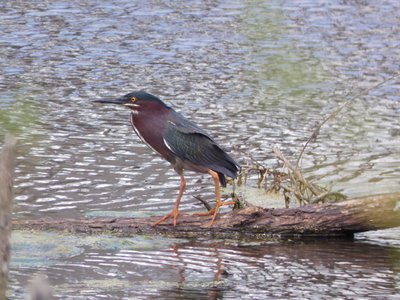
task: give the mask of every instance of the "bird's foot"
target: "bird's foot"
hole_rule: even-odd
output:
[[[192,215],[197,216],[204,216],[213,215],[213,216],[209,225],[210,227],[213,225],[217,215],[220,207],[222,206],[235,204],[235,201],[229,201],[225,202],[219,201],[221,202],[217,202],[214,208],[205,213],[195,213]]]
[[[173,226],[176,226],[177,222],[177,219],[179,215],[179,210],[175,209],[174,208],[171,212],[160,219],[151,226],[154,226],[159,225],[161,223],[170,218],[173,218]]]

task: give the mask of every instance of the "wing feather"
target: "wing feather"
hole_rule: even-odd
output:
[[[205,131],[201,129],[191,122],[183,118],[184,122],[184,125],[180,119],[179,122],[169,121],[164,139],[166,146],[176,155],[181,159],[189,161],[194,164],[204,166],[210,169],[233,178],[237,178],[237,173],[239,169],[239,165],[210,138]]]

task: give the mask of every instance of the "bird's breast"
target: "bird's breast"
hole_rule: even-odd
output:
[[[131,113],[131,123],[133,128],[135,132],[142,141],[150,148],[154,151],[158,153],[164,158],[170,162],[174,164],[174,158],[173,154],[164,143],[164,136],[166,128],[167,121],[166,117],[162,114],[157,114],[142,112]]]

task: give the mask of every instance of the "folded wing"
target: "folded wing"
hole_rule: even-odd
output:
[[[169,121],[167,127],[166,133],[164,137],[164,141],[169,149],[176,155],[182,159],[190,162],[196,165],[200,165],[221,174],[228,176],[232,178],[236,178],[240,167],[233,159],[214,142],[212,138],[208,136],[206,132],[191,122],[185,119],[180,119],[177,122]],[[225,178],[221,178],[221,183],[225,183]],[[183,121],[186,124],[182,124]]]

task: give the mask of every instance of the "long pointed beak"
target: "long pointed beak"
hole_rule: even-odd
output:
[[[126,99],[120,98],[104,98],[102,99],[94,100],[91,102],[102,103],[107,103],[118,104],[122,105],[127,103]]]

